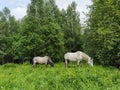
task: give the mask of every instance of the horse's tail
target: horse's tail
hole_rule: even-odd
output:
[[[31,63],[34,67],[35,63],[35,59],[33,58],[31,58]]]
[[[30,64],[33,64],[33,60],[34,59],[30,58],[29,59]]]

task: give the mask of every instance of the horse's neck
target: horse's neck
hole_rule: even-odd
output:
[[[88,62],[90,61],[90,58],[87,54],[83,53],[82,52],[82,56],[85,61]]]

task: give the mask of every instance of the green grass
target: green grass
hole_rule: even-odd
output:
[[[38,65],[37,67],[33,68],[32,65],[31,65],[27,63],[20,65],[12,64],[8,63],[10,64],[7,64],[0,66],[0,90],[120,90],[120,72],[119,70],[112,67],[108,67],[96,66],[92,67],[88,66],[85,64],[82,65],[82,67],[77,67],[76,64],[71,64],[70,62],[70,67],[66,69],[64,63],[56,63],[54,67],[49,67],[51,66],[46,67],[45,65]]]

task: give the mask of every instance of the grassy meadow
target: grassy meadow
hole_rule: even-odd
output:
[[[112,67],[107,67],[97,66],[91,67],[85,64],[79,67],[76,66],[76,63],[70,63],[70,67],[66,69],[64,63],[56,63],[54,67],[49,67],[51,66],[46,67],[45,65],[38,65],[38,66],[33,68],[29,63],[25,63],[20,65],[8,63],[9,64],[1,65],[0,68],[0,90],[120,90],[120,70],[117,69]]]

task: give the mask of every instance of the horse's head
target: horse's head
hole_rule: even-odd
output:
[[[92,66],[93,66],[93,59],[90,59],[88,62],[89,65]]]
[[[54,67],[54,63],[49,56],[48,60],[48,64],[49,64],[53,67]]]

